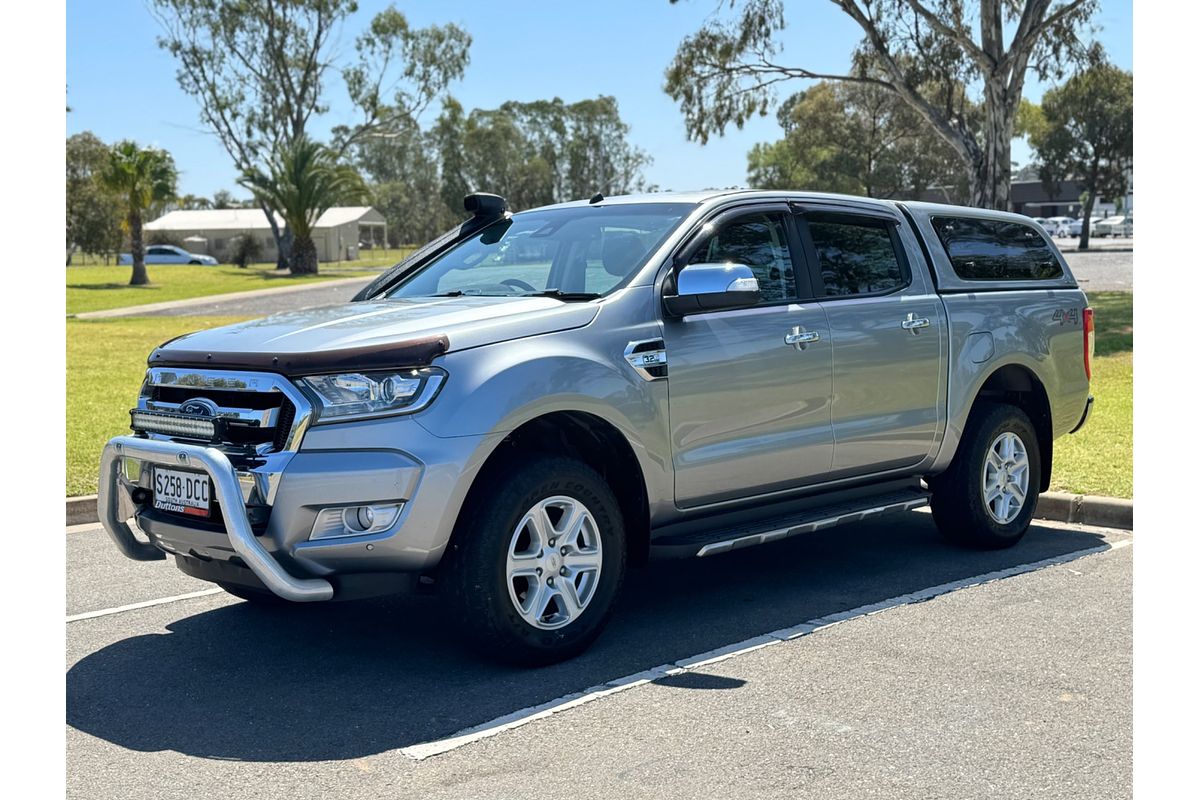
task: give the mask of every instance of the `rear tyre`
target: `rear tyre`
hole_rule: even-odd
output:
[[[609,486],[599,474],[579,461],[560,457],[541,457],[493,475],[500,479],[474,500],[448,552],[445,585],[458,622],[473,647],[489,657],[523,665],[544,665],[581,654],[599,635],[608,619],[623,578],[626,558],[625,533],[618,503]]]
[[[1023,410],[1009,404],[989,404],[976,408],[967,423],[958,452],[947,471],[931,480],[933,517],[941,534],[955,544],[980,549],[997,549],[1014,546],[1027,531],[1037,503],[1037,493],[1041,483],[1040,451],[1033,424]]]

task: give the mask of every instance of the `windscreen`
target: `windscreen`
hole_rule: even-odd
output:
[[[388,297],[456,296],[461,295],[515,296],[554,293],[601,297],[623,284],[696,206],[689,204],[650,203],[573,207],[524,212],[494,223],[432,260],[388,293]]]

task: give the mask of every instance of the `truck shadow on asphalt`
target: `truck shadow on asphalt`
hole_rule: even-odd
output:
[[[484,662],[460,646],[434,598],[404,598],[266,610],[240,602],[168,623],[168,630],[119,640],[81,659],[67,673],[67,722],[78,730],[136,751],[172,751],[200,757],[252,761],[311,761],[353,759],[439,738],[480,723],[627,675],[802,622],[940,584],[1098,546],[1104,542],[1097,534],[1035,525],[1017,548],[998,552],[969,552],[943,544],[927,514],[907,513],[708,559],[655,563],[629,573],[621,601],[606,632],[588,652],[570,662],[532,671]],[[662,680],[677,690],[737,690],[743,681],[703,676]],[[803,669],[803,640],[799,640],[795,667]],[[886,613],[863,624],[886,625]]]

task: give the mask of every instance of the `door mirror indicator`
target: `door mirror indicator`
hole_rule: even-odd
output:
[[[663,297],[664,310],[671,316],[680,317],[688,314],[727,309],[750,307],[757,304],[761,297],[758,281],[749,267],[740,264],[698,263],[686,265],[678,272],[676,279],[676,292]]]

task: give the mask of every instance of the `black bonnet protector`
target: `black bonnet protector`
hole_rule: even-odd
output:
[[[345,371],[362,371],[427,366],[435,359],[449,351],[449,340],[445,334],[397,342],[336,350],[280,354],[245,352],[212,352],[174,348],[171,341],[156,349],[147,360],[150,367],[198,368],[264,371],[278,373],[291,377]]]

